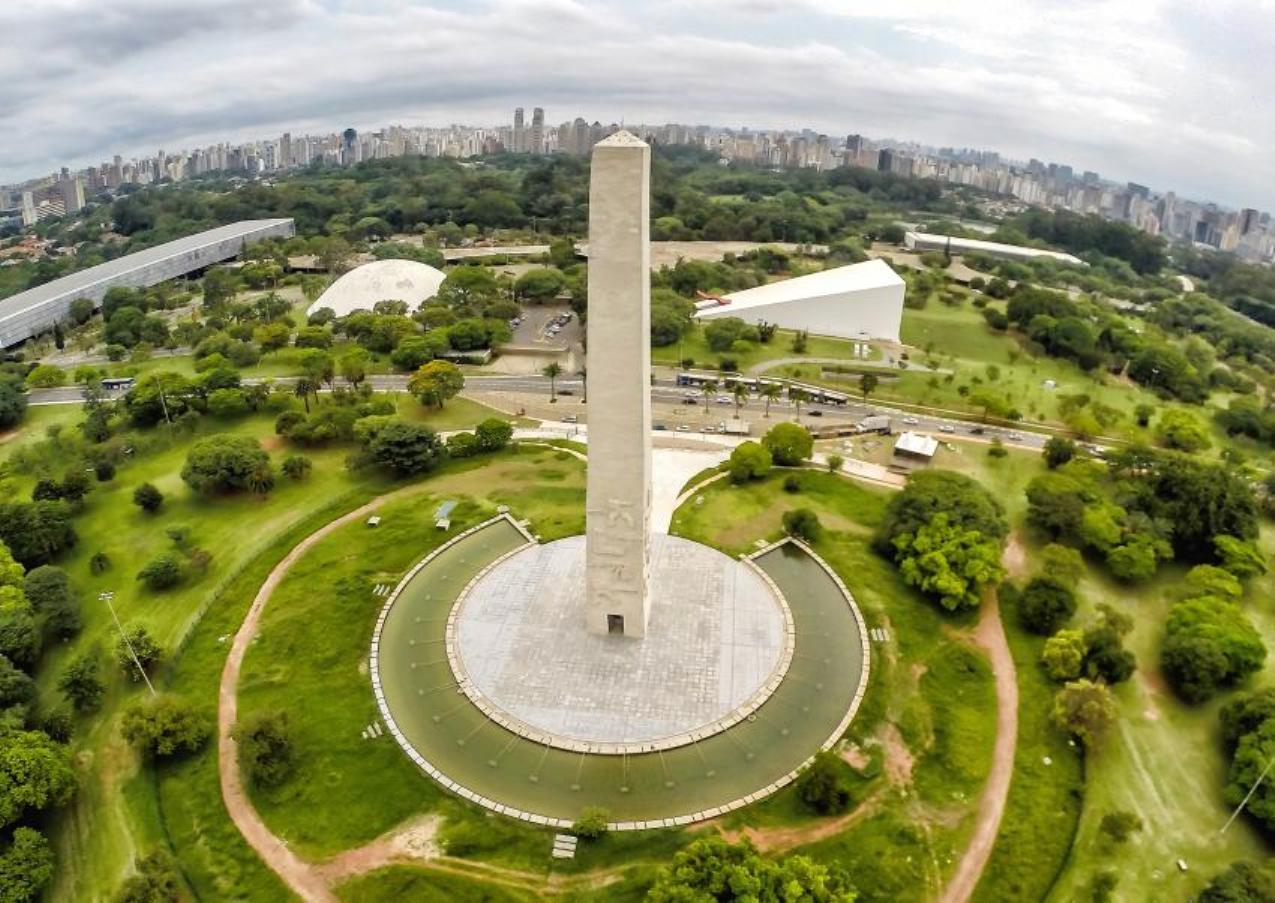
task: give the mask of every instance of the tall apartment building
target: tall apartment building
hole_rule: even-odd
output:
[[[537,106],[533,111],[532,123],[530,133],[528,151],[537,155],[545,153],[544,110]]]

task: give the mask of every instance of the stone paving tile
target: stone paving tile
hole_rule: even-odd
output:
[[[652,611],[646,639],[591,635],[584,627],[584,536],[573,537],[523,550],[497,565],[469,592],[457,621],[457,653],[472,684],[489,704],[532,727],[564,738],[605,743],[636,743],[681,734],[723,718],[748,701],[780,666],[785,638],[784,611],[770,586],[752,568],[705,546],[675,536],[652,535]]]

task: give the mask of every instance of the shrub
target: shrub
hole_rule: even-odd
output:
[[[121,722],[121,733],[146,757],[165,758],[198,751],[212,734],[211,718],[185,700],[171,695],[160,695],[136,704],[125,710]]]
[[[171,588],[179,584],[185,576],[183,563],[178,556],[170,552],[165,552],[155,557],[138,572],[137,579],[142,581],[151,590],[160,591]]]
[[[835,754],[829,751],[823,751],[815,755],[809,767],[802,772],[796,781],[796,794],[805,806],[822,815],[838,814],[847,810],[852,800],[851,788],[844,774],[845,767]]]
[[[1055,469],[1071,460],[1076,454],[1077,447],[1075,441],[1062,437],[1051,437],[1046,443],[1042,453],[1048,469]]]
[[[597,840],[607,833],[610,816],[609,810],[599,807],[587,807],[582,810],[580,817],[571,825],[571,832],[579,838],[585,840]]]
[[[100,460],[94,466],[95,476],[99,482],[108,482],[114,479],[116,472],[116,467],[110,460]]]
[[[798,508],[784,513],[782,517],[783,528],[788,535],[809,543],[817,542],[822,534],[822,527],[815,512],[807,508]]]
[[[1062,729],[1076,736],[1089,748],[1096,747],[1115,720],[1116,708],[1110,691],[1105,685],[1082,679],[1067,684],[1056,694],[1052,714],[1054,722]]]
[[[164,500],[164,494],[151,483],[143,483],[134,490],[133,497],[133,502],[146,513],[152,514],[159,510]]]
[[[793,494],[799,493],[802,489],[802,485],[798,476],[794,474],[788,474],[783,481],[783,487],[784,491]]]
[[[478,424],[474,432],[479,449],[485,452],[494,452],[504,449],[512,439],[514,430],[512,424],[507,421],[497,418],[487,418]]]
[[[281,470],[286,476],[293,480],[302,480],[309,476],[312,470],[312,463],[309,458],[301,455],[290,455],[282,461]]]
[[[443,447],[435,432],[418,424],[396,420],[385,424],[377,431],[368,444],[368,450],[372,461],[398,475],[412,475],[426,472],[433,469],[442,460]]]
[[[1124,811],[1113,811],[1105,814],[1100,821],[1099,830],[1105,836],[1114,844],[1122,844],[1128,841],[1131,836],[1143,829],[1143,820],[1135,813]]]
[[[1275,878],[1270,871],[1255,864],[1241,861],[1233,863],[1224,871],[1214,877],[1204,888],[1196,898],[1197,903],[1264,903],[1275,899]]]
[[[843,456],[836,454],[829,454],[826,459],[828,469],[830,473],[836,473],[840,471],[844,464],[844,460]]]
[[[1234,603],[1211,596],[1203,596],[1178,602],[1170,611],[1166,627],[1166,638],[1161,650],[1161,667],[1170,683],[1184,700],[1194,703],[1205,701],[1224,688],[1235,685],[1250,674],[1260,669],[1265,660],[1266,652],[1261,636],[1241,610]]]
[[[270,787],[277,786],[285,781],[291,772],[293,761],[293,751],[287,712],[280,711],[263,711],[251,714],[234,727],[233,736],[237,743],[240,763],[251,782],[257,786]]]

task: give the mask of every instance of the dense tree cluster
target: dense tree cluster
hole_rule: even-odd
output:
[[[1012,221],[1011,228],[1020,230],[1030,238],[1037,239],[1079,255],[1094,252],[1126,261],[1139,274],[1155,274],[1167,263],[1165,241],[1126,224],[1106,219],[1092,214],[1084,215],[1065,210],[1049,210],[1033,207],[1021,214]]]
[[[905,488],[891,499],[874,541],[877,549],[897,563],[904,580],[937,600],[947,611],[978,606],[983,589],[998,582],[1003,573],[999,563],[1001,546],[1008,529],[1002,506],[980,485],[964,475],[939,469],[914,473]]]
[[[1256,785],[1245,811],[1269,831],[1275,829],[1275,787],[1264,781],[1258,782],[1275,752],[1275,688],[1265,687],[1258,690],[1240,694],[1223,706],[1219,714],[1223,745],[1230,758],[1230,762],[1224,796],[1229,804],[1237,806]]]
[[[813,903],[852,903],[857,896],[839,867],[818,864],[803,856],[793,856],[780,860],[763,858],[748,841],[733,845],[715,834],[695,840],[674,855],[671,863],[660,871],[646,898],[654,903],[685,903],[704,900],[770,903],[792,900],[809,901]]]

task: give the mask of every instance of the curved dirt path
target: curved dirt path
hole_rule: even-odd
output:
[[[285,841],[272,833],[262,820],[247,796],[237,757],[237,743],[230,734],[237,720],[237,686],[245,654],[256,633],[265,604],[290,568],[315,545],[342,527],[365,518],[378,507],[397,496],[419,489],[414,485],[378,497],[319,528],[294,547],[271,571],[257,593],[243,622],[235,635],[220,678],[218,714],[218,768],[223,799],[229,814],[239,831],[266,864],[298,895],[306,900],[329,902],[337,900],[328,884],[312,864],[301,859],[289,849]]]
[[[973,638],[987,653],[993,670],[997,703],[997,729],[990,772],[978,802],[975,825],[969,843],[939,900],[943,903],[964,903],[971,898],[992,852],[1002,818],[1013,774],[1018,722],[1018,693],[1015,665],[1006,639],[995,592],[991,590],[985,597]],[[1012,536],[1005,556],[1011,557],[1010,549],[1020,549]]]

